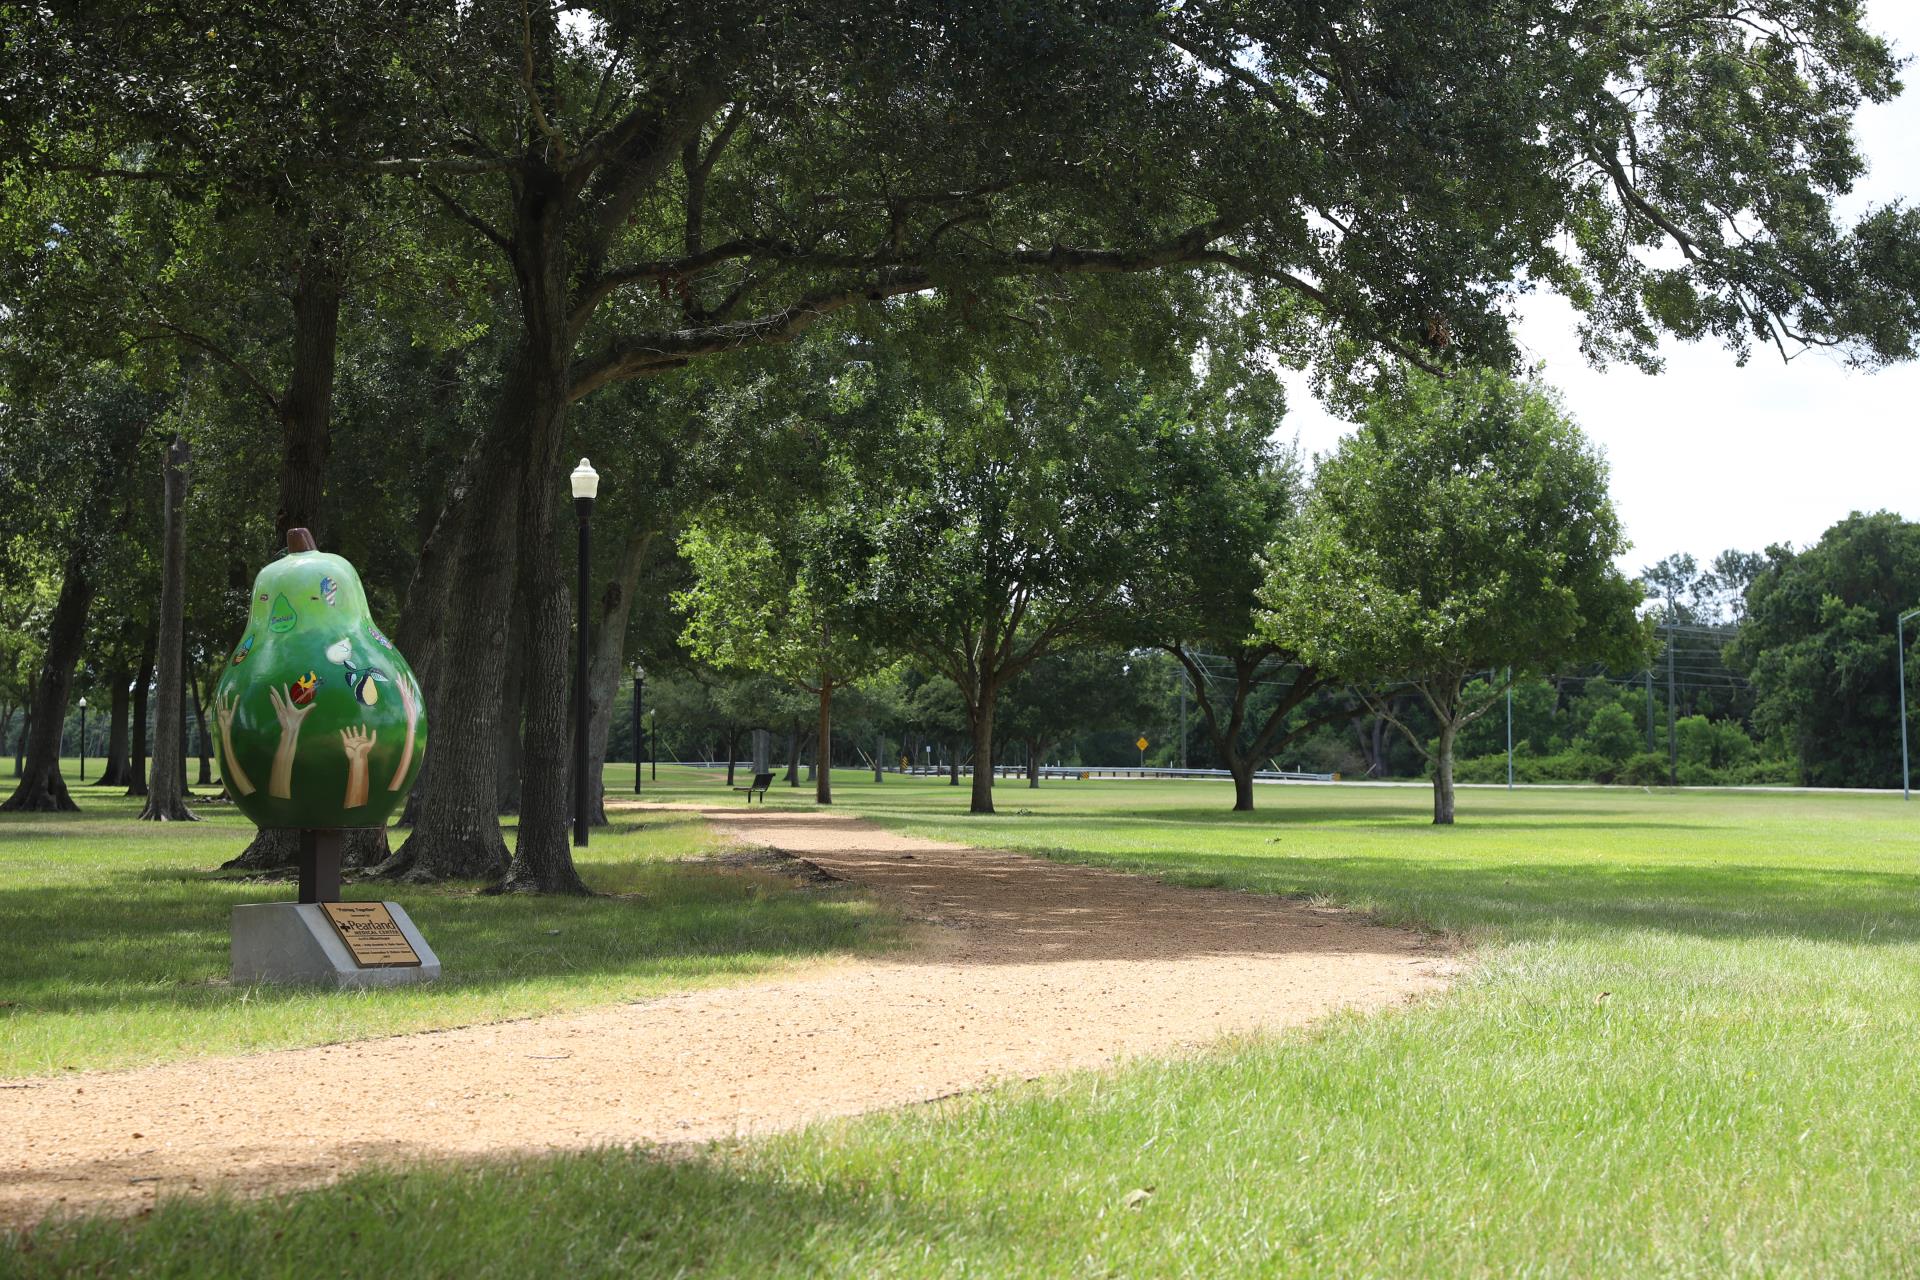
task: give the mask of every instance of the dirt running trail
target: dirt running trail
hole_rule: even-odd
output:
[[[491,1156],[616,1144],[681,1143],[794,1128],[812,1120],[919,1102],[999,1082],[1193,1048],[1228,1033],[1292,1026],[1341,1008],[1378,1008],[1442,988],[1457,967],[1448,949],[1420,936],[1277,898],[1167,886],[1146,878],[891,834],[865,821],[831,813],[700,808],[724,836],[793,853],[922,923],[909,946],[883,956],[830,962],[744,984],[570,1014],[318,1047],[22,1081],[0,1090],[0,1224],[21,1225],[54,1210],[139,1210],[158,1196],[213,1188],[250,1194],[326,1182],[367,1163]]]

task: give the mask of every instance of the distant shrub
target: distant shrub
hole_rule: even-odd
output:
[[[1588,751],[1571,750],[1543,756],[1514,756],[1514,780],[1518,783],[1593,783],[1649,787],[1668,785],[1669,763],[1666,753],[1641,751],[1618,762]],[[1796,781],[1791,762],[1777,759],[1751,761],[1736,767],[1717,769],[1696,761],[1680,760],[1678,782],[1687,786],[1747,785],[1790,785]],[[1470,783],[1504,783],[1507,778],[1507,760],[1505,752],[1456,761],[1455,781]]]
[[[1620,772],[1621,762],[1587,750],[1574,749],[1553,756],[1541,757],[1539,761],[1543,774],[1542,781],[1549,781],[1612,783]]]
[[[1792,761],[1780,758],[1758,760],[1721,772],[1727,783],[1734,785],[1793,785],[1798,782],[1796,766]]]
[[[1751,739],[1737,722],[1729,720],[1709,720],[1706,716],[1695,715],[1681,718],[1675,724],[1679,760],[1684,764],[1689,763],[1711,770],[1725,770],[1746,764],[1756,753]]]
[[[1586,731],[1578,745],[1585,752],[1616,763],[1625,761],[1632,753],[1641,736],[1630,714],[1615,702],[1610,701],[1599,706],[1588,721]]]
[[[1668,760],[1666,756],[1658,753],[1642,752],[1630,757],[1621,772],[1619,781],[1630,785],[1645,786],[1666,785],[1668,781]]]
[[[1677,782],[1683,786],[1706,786],[1723,785],[1724,780],[1720,772],[1700,763],[1683,760],[1677,765]]]
[[[1455,782],[1485,783],[1506,782],[1507,756],[1503,753],[1455,760]],[[1523,762],[1520,758],[1516,757],[1516,779]]]
[[[1542,756],[1523,756],[1516,753],[1514,761],[1514,781],[1522,783],[1577,782],[1611,781],[1620,767],[1615,763],[1592,753],[1573,750]],[[1455,776],[1457,782],[1505,783],[1507,777],[1507,756],[1503,753],[1456,761]]]

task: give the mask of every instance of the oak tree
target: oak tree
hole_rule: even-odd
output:
[[[1453,762],[1459,732],[1494,706],[1512,679],[1587,660],[1631,667],[1645,654],[1646,630],[1635,616],[1641,590],[1612,563],[1626,546],[1608,491],[1605,463],[1546,388],[1482,371],[1443,381],[1416,375],[1402,393],[1374,401],[1358,429],[1318,468],[1306,518],[1275,545],[1262,597],[1261,633],[1298,651],[1305,660],[1354,684],[1374,710],[1397,726],[1432,765],[1435,824],[1454,819]],[[1395,686],[1412,690],[1438,727],[1431,743],[1385,697]]]

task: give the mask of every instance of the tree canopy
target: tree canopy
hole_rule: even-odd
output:
[[[1641,591],[1613,566],[1625,545],[1606,485],[1606,466],[1549,391],[1489,372],[1442,381],[1414,378],[1405,395],[1376,401],[1358,431],[1320,465],[1308,514],[1275,545],[1264,597],[1263,632],[1364,689],[1401,681],[1417,693],[1438,724],[1438,740],[1430,747],[1372,691],[1365,696],[1403,729],[1434,765],[1436,823],[1452,822],[1452,746],[1460,729],[1487,711],[1512,676],[1545,672],[1563,663],[1595,660],[1631,663],[1646,643],[1634,611]],[[1469,680],[1491,670],[1498,678],[1470,690]]]
[[[1851,514],[1804,551],[1770,547],[1766,564],[1747,591],[1747,619],[1728,652],[1733,665],[1752,680],[1756,697],[1754,717],[1762,732],[1783,732],[1791,743],[1803,784],[1840,786],[1899,786],[1896,616],[1920,604],[1920,525],[1881,512]],[[1920,672],[1909,640],[1909,690]]]

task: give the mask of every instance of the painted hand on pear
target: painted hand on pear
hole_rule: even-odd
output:
[[[368,798],[368,756],[377,739],[377,733],[369,731],[362,725],[339,732],[349,764],[349,773],[343,805],[348,809],[365,805]]]
[[[313,708],[311,703],[303,707],[294,705],[291,690],[269,686],[268,692],[281,728],[281,734],[270,773],[269,794],[280,799],[291,799],[291,771],[297,748],[300,725]]]
[[[418,716],[418,702],[410,674],[401,673],[395,680],[403,706],[406,720],[406,730],[402,754],[389,784],[389,791],[399,791],[405,780],[414,754]]]
[[[230,693],[223,698],[216,698],[216,714],[219,727],[223,762],[224,779],[228,786],[239,795],[251,795],[255,788],[235,757],[232,742],[232,723],[238,704],[238,696]]]

